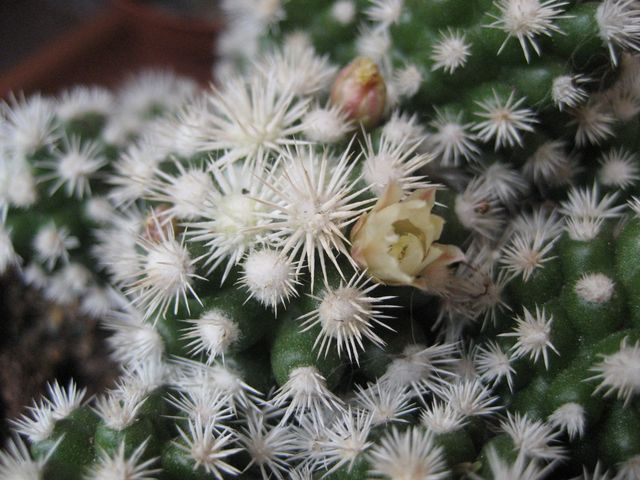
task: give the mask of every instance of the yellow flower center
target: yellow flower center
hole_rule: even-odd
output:
[[[420,246],[423,254],[424,254],[426,239],[425,232],[407,219],[395,221],[392,225],[394,232],[400,237],[396,244],[391,247],[390,252],[400,260],[405,256],[406,250],[410,244],[416,244]],[[399,250],[403,250],[402,254]]]

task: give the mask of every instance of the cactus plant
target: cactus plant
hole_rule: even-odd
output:
[[[389,478],[393,479],[636,478],[640,476],[638,249],[640,245],[638,179],[640,4],[634,0],[388,0],[319,2],[223,1],[229,17],[214,88],[200,90],[187,80],[156,72],[143,74],[116,92],[78,88],[55,98],[18,98],[3,105],[0,130],[3,224],[0,233],[0,269],[16,268],[58,303],[77,299],[110,330],[109,345],[122,370],[117,385],[88,403],[73,382],[65,389],[56,383],[13,424],[17,436],[0,455],[0,475],[9,478]]]

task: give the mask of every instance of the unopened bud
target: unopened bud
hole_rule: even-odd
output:
[[[144,224],[144,237],[148,240],[154,243],[159,243],[167,238],[174,238],[179,231],[179,228],[176,219],[169,215],[169,206],[165,205],[160,205],[153,208],[146,217]]]
[[[348,118],[356,122],[360,122],[365,128],[371,128],[378,124],[385,111],[386,93],[386,85],[377,65],[371,59],[360,56],[340,71],[331,89],[331,103],[338,106],[347,114]]]

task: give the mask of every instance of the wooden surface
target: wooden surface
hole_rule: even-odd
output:
[[[112,87],[121,82],[128,74],[147,67],[168,67],[181,74],[190,76],[204,84],[209,83],[213,61],[213,45],[215,36],[220,27],[217,23],[207,25],[202,22],[189,23],[183,18],[173,19],[168,15],[147,12],[130,8],[128,0],[117,0],[106,9],[81,25],[55,39],[17,65],[0,76],[0,96],[5,98],[12,92],[32,93],[36,91],[52,94],[75,84],[88,84]]]

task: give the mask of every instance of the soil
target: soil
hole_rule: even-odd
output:
[[[25,407],[47,391],[47,383],[56,379],[65,386],[72,377],[80,387],[86,387],[89,395],[100,393],[113,383],[117,375],[117,365],[111,361],[105,339],[108,334],[99,327],[99,321],[81,314],[76,305],[62,307],[47,301],[38,290],[23,285],[17,272],[11,272],[0,278],[0,414],[4,420],[0,426],[0,445],[10,433],[9,420],[25,412]]]

